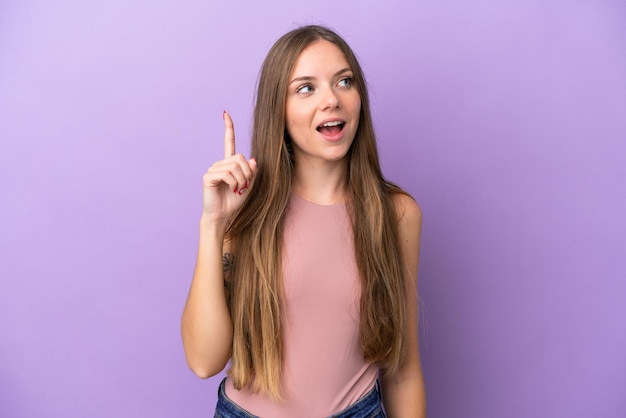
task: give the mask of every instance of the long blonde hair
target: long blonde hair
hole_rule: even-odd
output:
[[[235,261],[230,276],[229,299],[234,331],[231,367],[228,372],[237,390],[249,386],[254,390],[265,392],[275,399],[281,399],[280,385],[282,374],[283,347],[281,318],[282,300],[282,255],[284,220],[290,195],[294,166],[285,121],[285,102],[289,75],[297,58],[306,47],[319,40],[331,41],[343,52],[353,73],[353,82],[359,93],[361,101],[360,122],[352,145],[348,153],[348,185],[353,197],[348,207],[353,224],[355,255],[361,281],[360,318],[360,341],[365,360],[379,363],[390,376],[397,370],[402,359],[406,323],[404,279],[397,229],[397,217],[392,196],[403,191],[382,177],[370,111],[367,89],[362,70],[353,52],[344,40],[331,30],[318,26],[305,26],[283,35],[271,48],[261,68],[255,105],[251,152],[258,162],[258,172],[247,200],[231,219],[226,234]]]

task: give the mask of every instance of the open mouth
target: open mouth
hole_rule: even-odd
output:
[[[330,121],[332,122],[327,122],[321,125],[316,128],[318,132],[319,132],[326,135],[330,135],[330,136],[339,134],[342,130],[345,124],[345,122],[339,121]]]

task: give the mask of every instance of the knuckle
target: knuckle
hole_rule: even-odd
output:
[[[234,161],[230,161],[227,167],[226,167],[228,171],[232,173],[233,172],[237,171],[237,168],[240,166]]]

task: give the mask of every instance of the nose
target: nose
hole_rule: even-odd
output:
[[[338,108],[340,103],[340,101],[336,91],[331,87],[327,87],[329,88],[324,89],[322,94],[321,101],[321,106],[320,104],[322,110]]]

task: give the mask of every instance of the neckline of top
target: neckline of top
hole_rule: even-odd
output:
[[[291,195],[297,199],[301,201],[316,207],[327,208],[332,208],[336,207],[345,206],[345,205],[347,201],[337,203],[327,204],[322,204],[311,201],[301,196],[294,191],[291,191]]]

